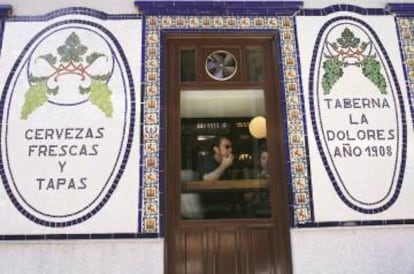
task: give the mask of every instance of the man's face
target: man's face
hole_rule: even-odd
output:
[[[214,147],[216,155],[220,157],[221,158],[224,156],[229,154],[232,153],[232,144],[230,140],[226,138],[222,138],[220,141],[219,145],[218,147]]]

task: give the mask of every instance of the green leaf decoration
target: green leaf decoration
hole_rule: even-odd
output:
[[[89,93],[91,89],[90,87],[83,88],[83,87],[79,85],[78,89],[80,94],[83,94],[81,95]]]
[[[323,66],[324,72],[322,79],[322,87],[324,91],[324,94],[329,94],[331,90],[334,85],[343,75],[343,67],[342,69],[343,64],[338,58],[332,57],[331,57],[324,61]]]
[[[34,84],[40,82],[45,82],[49,77],[50,76],[41,77],[37,77],[35,76],[31,73],[30,72],[28,79],[30,83],[30,84]]]
[[[360,43],[360,38],[354,38],[351,42],[351,47],[353,48],[357,48]]]
[[[54,66],[56,64],[57,58],[58,57],[56,57],[49,53],[49,54],[39,56],[36,58],[42,59],[49,63],[49,65]]]
[[[99,81],[92,81],[92,83],[90,87],[90,94],[89,99],[91,103],[95,105],[104,113],[106,117],[112,117],[113,109],[113,107],[111,99],[112,92],[111,91],[108,87],[106,83]]]
[[[370,56],[365,58],[361,63],[363,75],[376,85],[382,94],[386,94],[388,92],[386,91],[387,85],[386,80],[384,76],[382,75],[381,70],[381,64],[380,62],[376,60],[375,55],[374,56]]]
[[[362,42],[360,46],[361,50],[364,51],[367,47],[369,43],[365,42]]]
[[[108,74],[96,75],[90,75],[91,79],[98,81],[99,81],[103,82],[108,80],[110,76],[110,73],[106,73]]]
[[[90,65],[94,62],[99,58],[105,56],[105,55],[100,53],[94,52],[92,53],[86,57],[86,62]]]
[[[84,55],[87,51],[87,47],[81,44],[80,40],[78,36],[75,32],[72,32],[69,36],[65,41],[65,44],[61,46],[57,49],[58,52],[61,57],[61,62],[80,62],[83,60],[81,56]]]
[[[31,86],[27,91],[25,95],[25,99],[21,112],[21,119],[26,120],[28,119],[29,115],[33,113],[37,108],[41,106],[47,101],[47,97],[46,93],[48,89],[47,86],[45,82],[41,82]]]
[[[338,47],[337,43],[333,42],[335,43],[328,43],[335,51],[336,49],[337,51]]]
[[[59,90],[59,86],[57,86],[57,87],[53,89],[49,88],[48,87],[47,94],[52,95],[57,95]]]
[[[348,47],[354,48],[358,47],[359,43],[360,43],[360,39],[355,37],[354,33],[348,28],[346,27],[342,33],[341,32],[341,37],[337,39],[338,44],[343,48],[350,48]]]

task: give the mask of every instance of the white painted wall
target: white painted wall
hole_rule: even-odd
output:
[[[130,273],[139,274],[159,274],[163,273],[163,240],[159,239],[137,239],[133,240],[108,240],[56,241],[26,242],[0,242],[0,273],[4,274],[27,273],[45,274],[47,273],[100,274],[126,274]]]
[[[410,274],[414,273],[414,226],[404,226],[335,228],[295,229],[291,229],[291,236],[293,255],[293,265],[295,274],[391,274]]]
[[[338,228],[292,229],[291,234],[294,274],[300,274],[387,274],[391,273],[406,274],[414,274],[414,226],[360,227]],[[14,274],[21,273],[59,273],[63,274],[67,273],[110,274],[115,273],[126,274],[130,273],[141,274],[163,274],[164,241],[160,239],[137,239],[133,240],[42,241],[38,242],[1,242],[0,247],[0,273]]]
[[[390,273],[409,274],[414,272],[414,226],[381,227],[320,228],[310,229],[291,229],[293,266],[295,274],[352,273]],[[118,273],[159,274],[163,273],[164,252],[164,239],[137,239],[135,240],[108,240],[18,242],[0,242],[0,273],[89,273]],[[46,13],[59,8],[78,6],[93,8],[109,13],[133,13],[137,11],[132,0],[88,0],[62,0],[58,1],[26,0],[0,0],[0,4],[8,4],[13,5],[13,15],[37,15]],[[346,3],[371,8],[382,8],[389,1],[347,0]],[[344,1],[319,0],[308,0],[304,4],[305,8],[320,8],[334,4],[344,4]],[[403,1],[399,0],[398,3],[414,1]]]

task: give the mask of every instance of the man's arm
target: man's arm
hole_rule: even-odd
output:
[[[229,154],[225,156],[224,156],[221,163],[220,164],[217,168],[210,172],[204,174],[202,179],[205,180],[210,181],[215,180],[219,180],[220,178],[226,170],[226,169],[232,165],[234,158],[233,154]]]

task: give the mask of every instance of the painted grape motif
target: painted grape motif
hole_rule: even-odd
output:
[[[25,95],[25,100],[21,112],[21,119],[26,120],[37,109],[43,105],[48,101],[48,96],[55,96],[60,92],[58,82],[60,76],[67,75],[77,75],[81,81],[89,78],[90,84],[87,86],[78,85],[78,93],[81,95],[88,95],[88,101],[97,107],[107,117],[112,117],[113,108],[111,98],[112,92],[106,84],[110,77],[110,73],[102,74],[94,74],[87,72],[91,65],[100,58],[108,58],[103,53],[93,52],[86,56],[84,56],[88,51],[88,47],[82,44],[77,34],[73,31],[66,39],[63,45],[57,48],[58,57],[50,53],[38,56],[35,61],[41,60],[45,62],[51,67],[53,72],[48,75],[36,76],[29,72],[28,79],[30,86]],[[54,88],[49,85],[51,81],[57,84]]]
[[[363,75],[373,82],[379,89],[382,94],[386,94],[386,88],[387,86],[385,78],[381,73],[381,66],[380,62],[375,59],[375,57],[369,56],[371,57],[366,57],[361,63]]]
[[[347,27],[345,27],[341,34],[341,37],[337,38],[335,42],[325,42],[328,49],[327,54],[324,55],[326,59],[323,63],[323,67],[324,73],[322,77],[322,87],[324,91],[324,94],[329,94],[337,81],[343,76],[345,67],[353,65],[362,68],[362,74],[376,86],[382,94],[386,94],[387,83],[385,78],[381,71],[381,64],[377,59],[376,54],[366,53],[372,42],[361,42],[360,38],[355,37],[354,33]]]
[[[323,76],[322,85],[325,94],[329,94],[330,91],[334,85],[343,75],[343,70],[342,66],[343,66],[342,62],[337,59],[339,58],[333,57],[328,57],[326,61],[323,64],[323,68],[325,72]]]
[[[91,103],[95,105],[108,117],[112,117],[113,109],[112,103],[111,102],[111,98],[110,98],[112,93],[106,84],[100,81],[93,80],[91,85],[90,88],[90,94],[89,99]]]
[[[46,94],[48,90],[47,86],[45,81],[40,81],[40,82],[33,84],[26,93],[25,96],[25,100],[21,113],[21,118],[25,120],[28,118],[31,113],[46,102],[47,102],[47,96]]]

